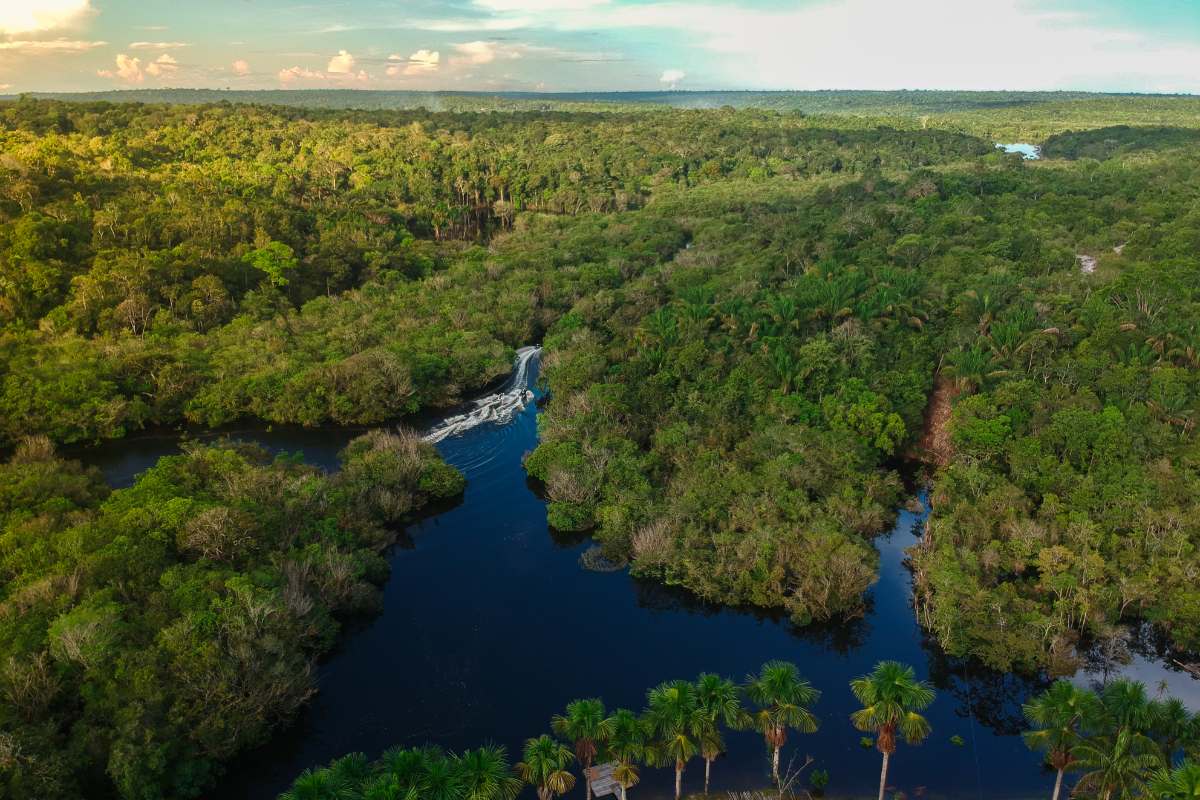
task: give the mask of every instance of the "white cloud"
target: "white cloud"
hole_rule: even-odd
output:
[[[520,45],[510,45],[498,42],[481,40],[462,43],[453,45],[456,55],[451,58],[451,63],[457,65],[479,65],[488,64],[499,59],[519,59],[527,48]]]
[[[298,85],[335,86],[342,86],[355,83],[366,83],[370,81],[370,76],[366,71],[361,69],[356,72],[336,72],[331,70],[323,72],[298,66],[282,69],[278,73],[278,78],[281,84],[288,86]]]
[[[659,78],[659,82],[668,85],[672,88],[686,77],[686,72],[679,69],[666,69]]]
[[[251,71],[249,63],[243,59],[237,59],[232,63],[231,68],[234,73],[239,76],[247,76]]]
[[[144,62],[139,58],[122,53],[115,57],[115,69],[109,70],[98,70],[97,75],[117,80],[131,84],[140,84],[145,82],[147,76],[158,78],[164,78],[174,75],[179,68],[178,61],[168,54],[162,54],[155,60],[148,62]]]
[[[908,0],[902,3],[873,0],[836,0],[762,10],[717,0],[697,3],[663,0],[617,6],[603,0],[473,0],[490,24],[518,23],[526,27],[588,32],[634,28],[668,31],[696,44],[707,70],[725,84],[761,88],[957,88],[970,89],[1139,88],[1156,91],[1200,91],[1200,45],[1181,39],[1148,35],[1103,24],[1093,14],[1054,11],[1052,0]]]
[[[92,12],[90,0],[0,0],[0,33],[10,34],[33,33],[64,28],[73,25]]]
[[[122,53],[117,55],[115,60],[116,70],[98,70],[97,74],[102,77],[117,79],[129,83],[142,83],[145,79],[145,73],[142,67],[141,59]]]
[[[160,42],[139,41],[128,44],[129,49],[149,49],[162,50],[183,48],[191,46],[190,43],[182,42]]]
[[[356,65],[356,58],[346,50],[340,50],[338,54],[332,57],[329,62],[326,71],[335,74],[349,74],[353,73]]]
[[[172,74],[178,67],[178,61],[169,55],[164,53],[146,67],[146,73],[155,77],[163,77]]]
[[[391,55],[388,60],[396,63],[389,65],[386,71],[387,75],[393,77],[402,76],[416,76],[430,74],[436,72],[440,64],[441,58],[439,51],[431,51],[427,49],[420,49],[406,58],[397,54]]]
[[[10,89],[12,86],[12,84],[6,83],[2,84],[0,84],[0,91],[4,91]]]
[[[79,53],[108,45],[103,41],[89,41],[58,39],[51,40],[22,40],[0,41],[0,51],[14,52],[22,55],[59,54]]]
[[[278,74],[279,81],[285,85],[289,85],[302,80],[323,80],[325,76],[321,72],[311,70],[297,66],[280,70]]]

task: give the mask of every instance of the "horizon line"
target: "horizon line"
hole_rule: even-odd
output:
[[[412,89],[395,88],[313,87],[236,88],[228,86],[186,87],[132,87],[100,89],[54,90],[29,90],[0,93],[0,100],[32,95],[50,97],[57,96],[153,93],[170,92],[210,92],[250,94],[263,93],[307,94],[312,93],[377,94],[520,95],[542,97],[581,95],[660,95],[745,94],[895,93],[1024,94],[1063,94],[1130,97],[1200,98],[1200,93],[1139,90],[1122,91],[1081,89],[963,89],[950,87],[938,88],[870,88],[772,89],[738,88],[638,89],[587,89],[550,91],[531,89]]]

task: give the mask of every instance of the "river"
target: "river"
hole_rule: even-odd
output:
[[[1048,796],[1053,779],[1020,741],[1020,703],[1039,685],[1034,681],[954,661],[928,642],[914,618],[904,550],[915,542],[926,513],[901,510],[894,528],[876,539],[881,556],[879,581],[871,588],[866,616],[851,623],[797,629],[777,614],[707,606],[687,594],[617,573],[588,572],[577,563],[590,544],[586,537],[557,535],[548,529],[544,501],[526,480],[521,457],[537,444],[536,404],[528,403],[504,424],[484,424],[435,445],[469,479],[462,503],[413,524],[391,555],[392,576],[384,588],[383,612],[351,629],[319,668],[319,693],[293,726],[236,762],[211,799],[272,800],[303,769],[356,750],[374,757],[389,746],[433,743],[455,751],[489,741],[504,744],[515,757],[524,738],[548,731],[549,718],[573,698],[599,696],[611,707],[643,708],[645,690],[660,681],[714,671],[739,680],[771,658],[791,659],[824,694],[815,708],[822,725],[817,735],[791,735],[783,759],[814,757],[812,768],[829,770],[831,797],[875,797],[880,755],[864,746],[847,718],[856,705],[846,683],[884,658],[905,661],[936,685],[939,697],[929,711],[934,733],[921,747],[901,746],[892,761],[890,783],[909,797],[1003,800]],[[113,485],[125,485],[162,455],[178,451],[176,437],[143,437],[112,443],[79,454],[102,469]],[[769,784],[769,766],[762,740],[752,732],[729,735],[729,753],[713,765],[713,792]],[[313,464],[336,469],[336,453],[360,431],[275,429],[234,432],[277,451],[300,451]],[[1165,668],[1150,655],[1138,655],[1129,669],[1153,689],[1159,680],[1170,680],[1172,691],[1198,708],[1200,682]],[[671,770],[647,770],[632,799],[669,797],[673,788]],[[703,762],[695,761],[684,775],[685,793],[702,791]],[[532,387],[537,377],[536,361],[526,375]]]

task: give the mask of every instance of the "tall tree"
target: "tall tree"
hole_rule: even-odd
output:
[[[640,779],[638,764],[645,759],[648,734],[648,724],[629,709],[618,709],[610,719],[611,727],[607,744],[607,749],[616,761],[613,776],[621,788],[621,800],[626,800],[627,789],[637,784]]]
[[[575,778],[569,771],[569,767],[574,758],[571,749],[549,736],[544,734],[538,737],[526,740],[523,751],[523,760],[516,765],[517,773],[521,779],[535,788],[539,800],[551,800],[568,792],[575,785]]]
[[[1023,712],[1033,729],[1025,732],[1023,738],[1029,749],[1044,752],[1046,761],[1057,773],[1052,799],[1059,800],[1065,772],[1074,764],[1073,749],[1082,742],[1081,726],[1084,720],[1094,719],[1100,710],[1100,701],[1093,692],[1080,688],[1065,680],[1059,680],[1048,689],[1023,706]]]
[[[579,761],[584,773],[587,800],[591,800],[591,780],[589,772],[602,743],[608,736],[611,730],[611,724],[607,718],[603,702],[596,698],[574,700],[567,705],[565,714],[553,716],[551,726],[555,734],[573,743],[576,757]]]
[[[711,769],[712,762],[726,749],[720,726],[736,730],[746,727],[749,723],[749,716],[742,706],[740,692],[734,682],[712,673],[702,673],[696,683],[697,702],[706,717],[705,729],[700,737],[701,756],[705,761],[705,795],[709,793]]]
[[[696,755],[699,749],[698,737],[704,726],[704,713],[699,707],[694,685],[685,680],[676,680],[661,684],[649,691],[646,716],[652,736],[647,753],[651,762],[663,766],[673,764],[675,771],[675,799],[679,800],[682,792],[682,775],[688,761]]]
[[[803,733],[812,733],[817,730],[818,720],[809,708],[820,698],[820,692],[800,676],[797,666],[789,662],[774,660],[763,664],[758,675],[747,675],[745,687],[747,697],[757,708],[751,716],[753,726],[761,733],[772,756],[772,773],[777,785],[781,787],[780,766],[780,751],[786,743],[788,730],[793,729]]]
[[[935,693],[927,683],[916,679],[912,667],[893,661],[878,662],[872,673],[850,681],[851,691],[863,707],[852,714],[850,718],[857,729],[876,734],[876,745],[882,756],[882,763],[878,799],[883,800],[885,791],[890,757],[895,752],[898,734],[910,744],[918,744],[930,734],[931,727],[927,719],[919,713],[933,702]]]

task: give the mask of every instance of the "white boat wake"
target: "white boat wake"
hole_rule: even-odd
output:
[[[506,424],[525,409],[534,396],[528,385],[529,363],[541,353],[541,346],[531,346],[518,349],[512,376],[504,391],[472,401],[466,412],[445,419],[433,428],[423,437],[425,441],[436,443],[450,437],[458,436],[484,423]]]

